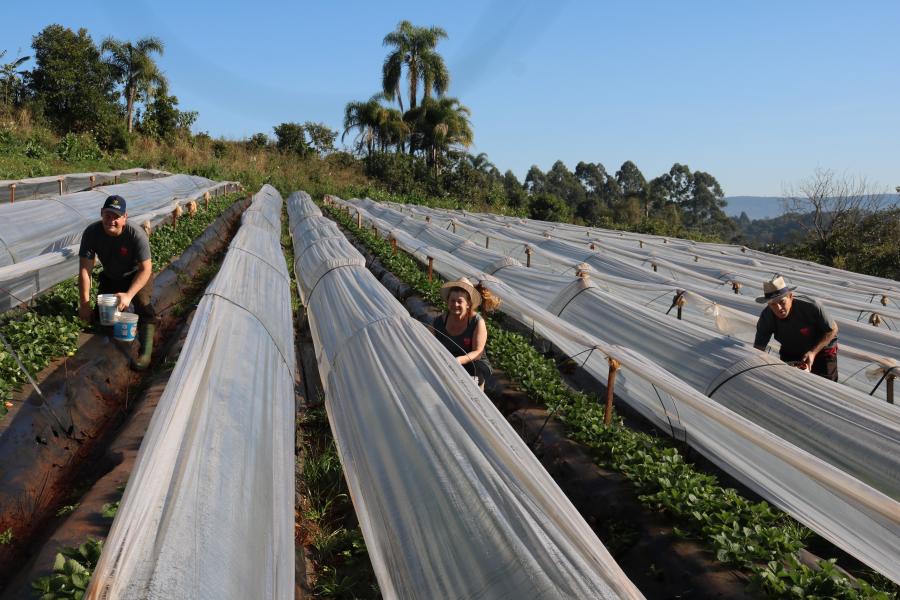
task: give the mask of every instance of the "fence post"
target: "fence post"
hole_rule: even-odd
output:
[[[9,200],[10,204],[14,203],[15,199],[15,193],[16,185],[18,184],[13,183],[9,185]]]
[[[428,280],[430,283],[433,279],[433,257],[429,256],[427,258],[428,262],[428,266],[427,275]]]

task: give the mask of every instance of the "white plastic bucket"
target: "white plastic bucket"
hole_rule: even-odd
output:
[[[100,317],[101,325],[109,326],[114,324],[116,320],[116,316],[118,299],[116,294],[101,294],[97,296],[97,305]]]
[[[137,331],[137,325],[139,318],[137,314],[126,312],[118,313],[118,317],[113,326],[113,333],[114,339],[125,342],[131,342],[135,339]]]

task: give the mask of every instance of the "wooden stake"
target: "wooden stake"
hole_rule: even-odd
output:
[[[526,265],[527,267],[531,267],[531,261],[532,251],[530,247],[526,247],[526,254],[527,260]]]
[[[894,384],[895,376],[892,374],[887,377],[886,386],[886,390],[887,402],[890,404],[894,404]]]
[[[428,263],[428,267],[427,274],[428,280],[430,283],[433,279],[433,257],[429,256],[427,257]]]
[[[607,386],[607,390],[606,403],[604,415],[604,424],[607,425],[611,424],[612,414],[615,381],[617,372],[620,367],[620,364],[617,360],[610,357],[608,360],[609,366]]]
[[[13,183],[9,185],[9,200],[10,204],[14,203],[15,199],[15,193],[16,185],[18,184]]]
[[[63,195],[63,179],[61,176],[58,180],[58,184],[59,194],[60,196]]]
[[[357,213],[357,226],[360,230],[362,227],[362,217],[360,212],[358,210]]]
[[[89,177],[90,185],[90,189],[93,189],[94,187],[95,181],[95,177],[96,176],[92,175]]]
[[[490,239],[488,236],[485,236],[485,248],[488,249],[489,249],[489,245]]]
[[[398,249],[397,247],[397,243],[396,239],[392,237],[390,240],[391,245],[392,249],[392,255],[396,257]]]

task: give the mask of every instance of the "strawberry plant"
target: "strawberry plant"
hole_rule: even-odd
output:
[[[32,588],[40,600],[61,600],[66,599],[81,600],[84,596],[92,574],[100,558],[103,542],[97,539],[91,538],[76,548],[64,547],[57,553],[53,567],[53,574],[39,578],[32,583]]]

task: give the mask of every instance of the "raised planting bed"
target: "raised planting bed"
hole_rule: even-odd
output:
[[[69,496],[75,474],[85,460],[95,457],[109,432],[134,403],[143,378],[129,368],[130,358],[138,351],[135,344],[119,344],[101,328],[97,333],[81,333],[78,337],[78,349],[70,356],[49,363],[36,378],[44,398],[28,385],[12,397],[14,412],[3,421],[0,441],[0,532],[4,532],[8,543],[0,544],[0,584],[22,564],[25,549],[44,521],[53,515]],[[219,216],[180,257],[156,275],[153,296],[161,321],[156,340],[163,342],[169,331],[193,300],[191,296],[193,280],[217,251],[227,245],[247,201],[231,202],[220,207]],[[58,306],[56,317],[75,313],[72,292],[65,290],[47,300],[48,306]],[[150,237],[166,243],[169,236],[181,236],[185,233],[176,226],[167,233],[164,226]],[[163,253],[154,255],[157,264],[167,262],[171,255]],[[192,223],[186,218],[181,220],[186,228],[200,228],[199,221]],[[192,238],[186,235],[182,241],[187,245]]]

